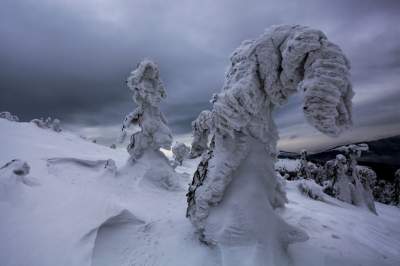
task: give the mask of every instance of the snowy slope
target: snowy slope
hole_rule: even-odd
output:
[[[16,123],[0,119],[0,167],[10,160],[17,158],[27,161],[31,168],[30,177],[40,184],[32,187],[24,186],[17,197],[0,201],[0,266],[107,265],[159,265],[164,266],[197,265],[223,265],[219,251],[200,244],[193,232],[193,227],[185,217],[186,205],[186,187],[199,160],[188,160],[178,167],[176,177],[181,188],[170,191],[140,181],[146,171],[151,168],[157,168],[157,162],[150,163],[142,162],[130,167],[124,166],[129,155],[122,149],[115,150],[86,141],[68,132],[56,133],[52,131],[40,129],[29,123]],[[376,203],[379,216],[366,211],[330,198],[330,204],[309,199],[298,191],[294,182],[287,182],[289,203],[280,213],[288,222],[304,229],[311,236],[308,241],[290,246],[289,251],[294,265],[400,265],[400,209]],[[97,160],[114,159],[119,170],[116,176],[108,171]],[[50,158],[76,158],[93,161],[92,166],[77,163],[70,159],[46,160]],[[3,168],[0,177],[5,179],[8,174]],[[279,164],[294,164],[282,160]],[[158,167],[164,167],[161,162]]]

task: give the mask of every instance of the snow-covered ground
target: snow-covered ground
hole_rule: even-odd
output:
[[[157,169],[157,163],[139,163],[130,167],[124,166],[129,156],[124,149],[113,149],[92,143],[68,132],[57,133],[50,130],[41,129],[29,123],[18,123],[0,119],[0,167],[11,160],[17,158],[28,162],[31,168],[28,176],[39,185],[14,184],[21,187],[15,197],[0,197],[0,266],[52,266],[95,265],[114,266],[143,265],[178,266],[223,265],[219,250],[200,244],[191,224],[185,217],[186,207],[186,190],[199,159],[184,161],[183,165],[176,168],[177,187],[173,190],[166,190],[151,183],[143,182],[142,178],[147,169]],[[305,266],[340,265],[400,265],[400,208],[375,203],[379,217],[368,211],[336,200],[327,196],[329,203],[313,200],[300,193],[295,182],[286,182],[289,204],[278,212],[286,221],[305,230],[310,237],[308,241],[291,245],[289,251],[293,265]],[[116,176],[104,167],[104,160],[113,159],[119,170]],[[4,169],[0,169],[0,178],[5,179],[11,174]],[[89,164],[81,163],[71,158],[90,160]],[[296,165],[290,161],[279,161],[280,165]]]

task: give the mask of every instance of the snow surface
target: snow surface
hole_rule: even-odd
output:
[[[185,195],[187,186],[201,158],[186,160],[176,168],[178,180],[183,189],[171,191],[141,183],[141,179],[150,165],[140,164],[132,167],[128,173],[124,166],[130,155],[123,149],[113,149],[95,144],[67,132],[44,131],[29,123],[15,123],[0,118],[0,167],[13,159],[20,159],[29,163],[30,171],[27,177],[34,179],[38,185],[23,187],[17,201],[0,200],[0,266],[107,265],[145,265],[176,266],[225,265],[220,250],[201,244],[194,232],[194,228],[185,215],[187,203]],[[313,200],[299,191],[297,183],[288,181],[286,187],[289,202],[284,209],[276,209],[285,221],[306,231],[310,238],[308,241],[291,245],[288,250],[292,263],[297,266],[346,265],[400,265],[400,208],[375,203],[379,217],[364,209],[341,202],[326,195],[327,202]],[[118,169],[117,175],[111,174],[102,164],[109,159],[114,160]],[[280,165],[294,165],[292,161],[280,160]],[[1,171],[0,178],[6,178],[9,172]]]

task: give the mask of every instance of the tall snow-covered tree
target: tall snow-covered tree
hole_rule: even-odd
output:
[[[145,150],[159,150],[160,148],[171,149],[172,139],[172,134],[167,125],[167,121],[159,108],[161,101],[166,98],[166,94],[165,89],[160,77],[158,66],[153,62],[149,60],[142,60],[137,67],[131,74],[127,80],[127,84],[129,88],[133,93],[133,99],[137,106],[135,110],[127,115],[123,121],[122,132],[122,140],[126,134],[126,130],[131,124],[138,124],[141,130],[132,135],[130,143],[127,149],[134,161],[142,155]]]
[[[134,174],[135,170],[131,168],[139,164],[140,169],[144,172],[140,179],[139,184],[154,186],[164,189],[171,190],[181,189],[178,175],[173,169],[165,155],[160,150],[161,147],[170,151],[172,142],[172,135],[165,118],[159,108],[161,101],[166,98],[166,94],[165,89],[160,77],[158,66],[153,62],[149,60],[143,60],[131,74],[127,80],[128,87],[133,93],[133,99],[137,106],[135,110],[126,116],[123,123],[121,141],[126,135],[126,129],[131,125],[138,125],[140,130],[132,135],[127,149],[130,155],[127,165],[120,171]]]
[[[286,247],[292,242],[305,241],[308,237],[304,232],[288,224],[273,210],[283,205],[285,195],[274,170],[274,161],[277,155],[276,146],[278,134],[272,115],[274,108],[285,103],[291,95],[299,91],[303,92],[303,111],[308,122],[324,134],[336,136],[351,125],[351,100],[353,96],[349,73],[350,65],[340,48],[328,40],[321,31],[298,25],[282,25],[268,28],[259,38],[243,42],[231,56],[231,63],[221,92],[214,97],[211,116],[215,145],[200,164],[200,177],[196,175],[188,194],[188,206],[187,215],[199,233],[201,240],[210,245],[216,244],[220,247],[225,265],[283,265],[287,263]]]

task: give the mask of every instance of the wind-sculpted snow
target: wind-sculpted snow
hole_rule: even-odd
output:
[[[74,164],[80,166],[81,166],[92,169],[105,169],[105,171],[115,176],[117,173],[117,167],[114,160],[110,159],[106,160],[90,160],[75,158],[64,157],[60,157],[58,158],[51,158],[47,159],[48,165],[67,165],[64,167],[69,167],[68,164]]]
[[[130,234],[134,233],[139,230],[139,226],[144,226],[145,222],[131,213],[131,212],[125,209],[115,215],[110,217],[83,237],[82,242],[93,241],[93,245],[90,265],[95,266],[105,265],[103,266],[114,265],[123,255],[126,241],[129,241]]]
[[[211,125],[211,112],[208,110],[203,110],[199,115],[196,119],[197,120],[192,121],[192,129],[193,139],[192,141],[190,154],[191,158],[195,158],[201,155],[208,147],[208,137],[210,133]]]
[[[256,247],[243,245],[220,249],[201,244],[193,233],[193,225],[185,218],[186,204],[183,190],[169,191],[140,185],[140,181],[148,168],[158,166],[151,160],[139,160],[126,173],[119,169],[118,178],[103,177],[104,165],[93,168],[70,162],[49,164],[44,158],[83,158],[94,161],[112,158],[118,166],[123,166],[130,155],[122,150],[94,144],[66,131],[56,134],[48,130],[43,130],[30,123],[15,123],[0,118],[1,145],[0,154],[0,168],[14,158],[21,158],[29,163],[31,170],[25,177],[31,180],[35,178],[41,185],[33,187],[18,182],[18,187],[22,188],[23,201],[18,202],[0,201],[0,265],[56,266],[60,265],[77,266],[121,265],[188,266],[256,265],[252,259],[257,252],[265,254],[262,263],[272,265],[278,249],[265,250],[262,242]],[[285,187],[289,201],[284,209],[276,210],[285,221],[306,231],[310,237],[309,241],[290,246],[288,250],[293,266],[335,266],[339,265],[390,266],[400,265],[399,247],[400,243],[399,210],[396,206],[375,203],[379,216],[325,195],[334,205],[305,197],[298,189],[296,181],[287,181]],[[233,185],[236,179],[228,186],[235,189],[231,194],[227,189],[223,202],[231,195],[230,202],[235,199],[239,207],[243,207],[243,199],[239,192],[243,190],[254,189],[252,172],[260,172],[250,164],[249,169],[242,169],[247,175],[237,184]],[[247,231],[245,208],[236,208],[243,228],[230,227],[231,234],[223,234],[240,241]],[[192,174],[201,158],[185,160],[182,166],[176,168],[176,172]],[[132,223],[113,222],[113,218],[125,210],[134,215]],[[269,204],[263,194],[255,194],[255,208],[261,212]],[[288,169],[297,165],[298,161],[280,160],[280,164]],[[190,181],[184,174],[178,179],[182,186]],[[284,243],[293,241],[298,231],[294,229],[292,238],[284,238]],[[273,220],[281,226],[283,220],[273,216]],[[275,240],[278,233],[277,229],[269,234]],[[262,229],[276,228],[272,222]],[[1,179],[12,173],[11,167]],[[271,241],[271,247],[279,247],[275,241]],[[247,163],[258,157],[252,156]],[[136,219],[146,223],[135,222]],[[241,260],[247,260],[240,265]]]
[[[125,138],[127,128],[131,125],[139,125],[141,130],[132,135],[130,143],[128,147],[128,151],[133,159],[137,159],[142,155],[145,150],[158,150],[159,148],[170,149],[172,142],[172,134],[167,125],[167,121],[159,109],[159,105],[162,100],[166,98],[166,93],[163,84],[159,75],[159,70],[157,65],[151,61],[147,60],[143,60],[127,79],[127,84],[129,88],[133,93],[133,99],[137,106],[135,110],[126,116],[123,122],[121,141]]]
[[[14,202],[17,200],[21,199],[25,187],[30,187],[38,185],[36,181],[29,177],[30,167],[27,162],[18,159],[14,159],[6,164],[0,168],[0,201],[5,201]]]
[[[298,91],[303,91],[303,111],[308,122],[324,134],[336,136],[351,125],[351,99],[353,95],[349,74],[350,64],[338,46],[328,41],[326,37],[321,31],[301,26],[284,25],[271,27],[257,39],[243,42],[231,56],[231,65],[227,71],[224,85],[221,92],[213,96],[210,127],[215,139],[215,146],[206,164],[208,170],[203,171],[205,175],[195,189],[191,188],[192,193],[188,208],[188,216],[199,232],[201,239],[207,243],[228,246],[237,245],[241,241],[224,241],[235,235],[247,236],[242,241],[250,246],[260,243],[272,243],[283,248],[292,242],[308,239],[299,229],[297,234],[303,237],[289,238],[291,230],[287,230],[288,225],[282,221],[275,224],[274,219],[280,220],[273,210],[283,204],[274,204],[277,198],[283,198],[284,191],[279,187],[272,163],[276,157],[277,129],[272,118],[272,113],[275,106],[284,104],[290,95]],[[271,263],[277,265],[286,258],[283,250],[273,249],[265,244],[261,244],[254,252],[255,265],[263,265],[267,262],[263,256],[269,253]],[[259,206],[259,201],[268,206]],[[232,228],[241,228],[239,232]],[[293,241],[281,241],[287,238]]]

